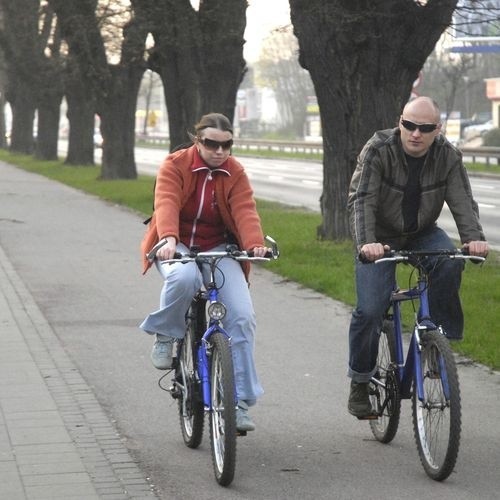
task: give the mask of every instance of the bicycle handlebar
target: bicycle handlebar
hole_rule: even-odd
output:
[[[193,262],[201,262],[208,261],[213,258],[223,258],[228,257],[238,261],[269,261],[278,258],[271,252],[267,252],[264,257],[257,257],[252,254],[254,253],[250,251],[230,250],[224,251],[211,251],[182,253],[176,252],[173,258],[160,261],[163,263],[173,263],[178,262],[182,263]]]
[[[467,249],[442,249],[440,250],[401,250],[399,251],[391,250],[385,253],[384,257],[373,261],[374,263],[389,262],[404,262],[408,261],[413,257],[418,259],[433,256],[443,256],[452,259],[469,260],[477,262],[483,262],[487,259],[484,257],[470,255]],[[363,259],[360,254],[360,260],[365,263],[370,262]]]
[[[211,258],[218,258],[229,257],[239,261],[265,261],[276,260],[279,256],[279,250],[276,241],[266,234],[265,239],[271,243],[272,250],[267,252],[264,257],[254,256],[254,252],[241,250],[235,245],[228,245],[224,251],[209,251],[201,252],[195,249],[190,250],[190,252],[184,254],[177,252],[174,254],[174,258],[160,261],[167,263],[180,262],[185,263],[195,261],[205,261]],[[159,241],[146,256],[148,260],[152,262],[156,257],[157,252],[162,246],[166,244],[166,239]]]

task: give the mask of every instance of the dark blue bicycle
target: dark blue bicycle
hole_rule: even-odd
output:
[[[209,284],[196,294],[186,315],[186,333],[184,339],[178,342],[177,357],[174,362],[175,374],[170,392],[173,398],[178,400],[180,422],[184,443],[191,448],[197,448],[202,441],[205,412],[209,417],[210,439],[213,466],[216,480],[222,486],[230,485],[234,477],[236,458],[236,439],[238,435],[246,435],[246,432],[238,432],[236,428],[236,407],[238,399],[235,386],[230,334],[224,329],[222,321],[226,313],[226,307],[219,300],[215,272],[223,273],[217,265],[221,259],[230,258],[240,261],[267,261],[278,258],[279,252],[275,241],[266,235],[266,239],[272,243],[272,251],[264,257],[254,257],[251,252],[240,251],[234,245],[228,247],[226,251],[208,252],[200,252],[192,251],[186,255],[176,254],[175,258],[165,262],[195,262],[200,266],[208,266],[210,274]]]
[[[428,297],[429,273],[423,265],[425,258],[439,256],[437,263],[443,258],[485,261],[482,257],[469,256],[460,250],[438,250],[434,251],[393,251],[387,256],[374,262],[410,263],[416,273],[416,283],[407,289],[401,289],[396,285],[391,298],[391,305],[385,316],[380,335],[376,374],[372,377],[370,385],[370,399],[377,418],[370,421],[371,430],[378,441],[388,444],[395,436],[399,426],[401,400],[411,398],[414,433],[421,462],[426,473],[433,479],[439,481],[446,479],[454,469],[459,449],[461,429],[461,404],[459,382],[453,353],[441,327],[433,322],[430,315]],[[416,312],[414,328],[409,341],[406,360],[404,354],[401,303],[405,301],[412,301]]]

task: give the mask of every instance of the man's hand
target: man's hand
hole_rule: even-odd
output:
[[[383,257],[386,251],[390,251],[390,247],[387,245],[383,245],[380,243],[370,243],[362,246],[360,250],[360,254],[368,261],[372,262]]]
[[[473,256],[486,257],[489,251],[489,244],[485,241],[471,241],[465,244],[464,243],[464,248],[468,250],[469,255]]]

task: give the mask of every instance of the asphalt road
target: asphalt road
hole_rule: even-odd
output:
[[[442,500],[497,499],[500,488],[497,453],[500,448],[500,375],[462,360],[459,369],[464,413],[461,448],[455,473],[441,485],[427,478],[419,462],[413,435],[409,402],[404,402],[399,432],[391,445],[375,443],[367,423],[359,422],[347,413],[348,380],[346,376],[347,335],[350,307],[281,279],[263,267],[254,268],[251,288],[258,317],[257,365],[266,393],[252,413],[258,429],[238,441],[237,469],[234,483],[227,490],[218,486],[213,478],[207,439],[196,452],[183,446],[174,400],[157,386],[158,374],[148,359],[152,340],[136,327],[147,313],[157,305],[161,283],[154,271],[142,277],[138,247],[144,231],[139,215],[46,179],[0,163],[0,243],[67,351],[117,427],[118,432],[140,466],[156,485],[161,499],[383,499],[438,498]]]

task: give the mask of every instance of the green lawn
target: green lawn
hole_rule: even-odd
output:
[[[353,305],[355,296],[353,278],[352,246],[350,242],[317,241],[316,228],[320,223],[320,215],[305,210],[259,200],[258,205],[265,232],[273,236],[279,244],[282,257],[268,265],[269,270],[340,301]],[[463,277],[462,296],[466,320],[465,341],[453,346],[459,352],[494,369],[500,369],[500,318],[500,285],[500,253],[493,252],[482,266],[468,264]],[[67,167],[61,162],[39,162],[29,156],[15,155],[0,149],[0,159],[30,171],[35,172],[113,202],[127,206],[146,216],[151,215],[153,178],[148,176],[140,176],[138,180],[117,180],[111,181],[99,180],[100,167]],[[402,266],[403,285],[408,270]],[[407,324],[411,321],[411,313],[407,312],[405,316]]]

